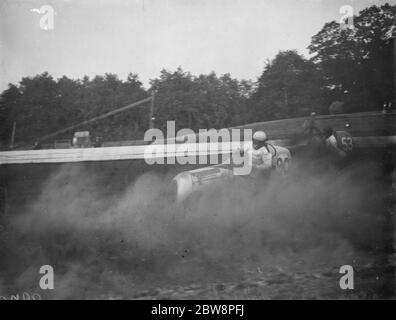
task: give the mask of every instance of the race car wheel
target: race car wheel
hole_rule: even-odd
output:
[[[276,163],[276,170],[277,172],[282,173],[284,169],[284,167],[283,160],[280,158],[279,158]]]
[[[283,175],[287,173],[289,170],[289,159],[284,159],[280,158],[277,160],[276,167],[277,172]]]

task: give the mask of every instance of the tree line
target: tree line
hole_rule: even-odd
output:
[[[151,80],[149,89],[145,89],[137,74],[130,73],[125,81],[114,74],[107,74],[90,78],[86,76],[81,79],[71,79],[66,76],[56,79],[46,72],[32,77],[24,77],[16,84],[11,84],[2,92],[0,100],[0,145],[9,146],[14,124],[16,125],[15,136],[16,144],[30,143],[48,134],[155,94],[154,127],[164,128],[167,120],[176,120],[177,128],[220,128],[240,125],[244,123],[303,116],[313,112],[324,114],[334,111],[350,112],[379,110],[392,100],[392,43],[387,33],[396,22],[396,5],[386,5],[367,7],[354,17],[353,28],[344,28],[337,22],[333,21],[325,24],[321,30],[313,36],[309,48],[310,58],[305,57],[292,50],[278,52],[274,59],[267,62],[261,75],[255,82],[235,79],[229,74],[219,75],[215,73],[195,75],[180,68],[173,71],[162,70],[158,78]],[[107,141],[141,139],[149,126],[149,107],[138,107],[85,126],[78,130],[89,130],[91,134]],[[71,139],[72,132],[63,134],[53,139]]]

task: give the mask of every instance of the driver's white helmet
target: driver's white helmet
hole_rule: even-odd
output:
[[[267,139],[266,133],[263,131],[256,131],[253,136],[253,140],[263,142],[265,142]]]

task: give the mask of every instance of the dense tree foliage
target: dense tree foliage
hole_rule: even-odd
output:
[[[110,74],[103,76],[97,76],[90,80],[87,76],[80,80],[73,80],[64,76],[56,81],[47,73],[43,73],[32,78],[24,77],[17,86],[12,84],[2,94],[0,104],[0,136],[3,144],[9,144],[12,130],[13,123],[16,122],[17,129],[15,139],[16,143],[30,143],[43,136],[101,114],[149,96],[136,75],[130,74],[126,81],[120,81],[116,75]],[[106,137],[106,140],[132,139],[136,137],[136,132],[145,130],[148,126],[148,120],[147,111],[136,108],[81,128],[78,130],[89,130],[95,136]],[[73,135],[69,132],[56,137],[56,139],[69,138]]]
[[[40,137],[150,96],[155,91],[155,127],[165,128],[166,120],[176,120],[177,128],[221,128],[253,122],[307,115],[311,112],[328,113],[330,104],[333,113],[339,105],[346,112],[377,110],[392,99],[392,53],[391,40],[385,36],[396,20],[396,6],[386,4],[382,6],[372,6],[361,11],[354,19],[354,28],[342,28],[338,22],[329,22],[313,37],[309,49],[312,56],[309,60],[292,50],[279,52],[272,61],[268,61],[256,83],[232,78],[229,74],[219,76],[214,73],[196,76],[179,68],[175,71],[163,70],[146,91],[136,74],[130,74],[125,81],[112,74],[74,80],[64,76],[57,80],[47,73],[31,77],[25,77],[17,84],[12,84],[1,94],[0,107],[0,145],[9,145],[13,124],[16,123],[16,144],[32,143]],[[145,105],[77,129],[90,131],[92,136],[100,137],[104,140],[120,140],[141,139],[149,124],[149,107]],[[71,139],[72,131],[56,137],[56,139]]]
[[[221,128],[229,126],[242,124],[246,119],[246,104],[251,86],[250,82],[234,80],[228,73],[219,77],[214,73],[207,75],[202,75],[195,77],[179,68],[174,72],[163,70],[159,78],[152,81],[152,90],[155,90],[156,122],[156,126],[160,127],[164,127],[167,120],[176,120],[176,124],[178,128],[190,128],[194,130],[201,128]]]
[[[155,126],[164,128],[167,120],[176,120],[177,128],[191,128],[195,130],[210,127],[219,128],[231,125],[239,125],[246,121],[244,107],[249,96],[250,82],[233,79],[227,74],[219,77],[214,73],[195,77],[179,68],[174,72],[163,70],[159,78],[152,81],[151,90],[145,90],[135,74],[130,74],[125,82],[121,80],[115,75],[108,74],[91,79],[87,77],[77,80],[70,79],[65,76],[55,81],[47,72],[32,78],[24,77],[18,85],[10,84],[8,89],[3,92],[0,106],[1,136],[2,144],[7,146],[10,142],[13,123],[16,122],[17,127],[15,140],[17,144],[30,143],[48,134],[148,97],[155,91]],[[91,135],[107,141],[141,139],[149,126],[149,103],[141,106],[75,129],[90,131]],[[54,139],[71,139],[73,132],[65,132]]]
[[[300,116],[306,115],[311,111],[320,111],[321,105],[321,76],[314,63],[305,59],[294,51],[279,52],[273,61],[268,62],[261,76],[258,81],[258,85],[250,100],[251,106],[251,121],[257,121],[263,119],[275,119]]]
[[[354,28],[341,28],[338,22],[326,23],[320,32],[313,37],[309,49],[313,56],[312,60],[320,67],[323,73],[324,89],[324,96],[327,104],[335,100],[346,102],[345,111],[349,112],[369,110],[376,110],[392,99],[392,48],[391,40],[385,35],[396,22],[396,6],[386,4],[382,6],[372,6],[361,11],[354,19]]]

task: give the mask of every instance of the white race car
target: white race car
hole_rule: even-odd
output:
[[[189,196],[198,191],[203,190],[210,184],[216,181],[219,181],[223,179],[231,179],[235,176],[234,173],[233,166],[228,164],[220,164],[218,165],[210,166],[193,170],[181,172],[173,178],[172,183],[175,190],[177,202],[182,202],[188,198]],[[286,148],[268,143],[267,146],[268,150],[272,156],[272,164],[269,168],[269,170],[273,169],[282,174],[286,173],[289,169],[291,158],[291,152]],[[234,152],[238,152],[242,153],[246,151],[242,150],[237,150]],[[252,169],[251,173],[255,171]]]

